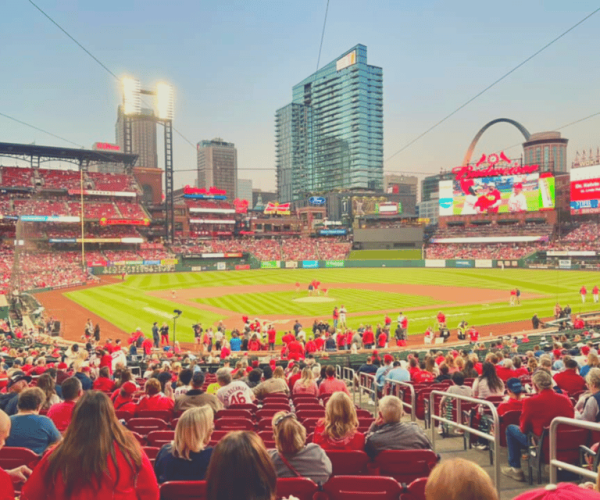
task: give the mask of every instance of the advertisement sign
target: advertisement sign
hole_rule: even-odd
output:
[[[224,253],[221,252],[217,253],[204,253],[200,254],[200,258],[240,258],[243,256],[242,252]]]
[[[111,219],[101,218],[99,222],[100,226],[124,225],[130,225],[149,226],[150,222],[149,219]]]
[[[325,261],[325,267],[328,268],[340,268],[345,267],[345,261],[343,260],[329,260]]]
[[[51,216],[29,215],[22,215],[19,220],[26,222],[55,222],[76,223],[80,222],[80,218],[76,216]]]
[[[588,257],[596,256],[597,252],[595,251],[554,251],[553,250],[545,252],[548,257],[566,256],[581,257],[589,256]]]
[[[319,266],[319,261],[302,261],[302,267],[305,268],[318,268]]]
[[[189,208],[189,213],[210,213],[231,214],[236,213],[235,209],[213,208],[202,208],[193,207]]]
[[[104,274],[120,274],[124,273],[131,274],[146,274],[150,273],[154,274],[158,273],[173,272],[175,271],[175,266],[173,265],[147,266],[143,265],[118,265],[115,263],[111,263],[113,264],[105,268]]]
[[[323,205],[325,205],[326,201],[327,200],[323,197],[322,197],[313,196],[309,198],[309,204],[318,206]]]
[[[202,266],[192,266],[191,269],[192,272],[201,272],[202,270]]]
[[[211,187],[207,189],[205,188],[199,188],[187,185],[183,189],[184,195],[189,194],[194,195],[217,196],[226,196],[227,193],[226,190],[222,190],[215,187]]]
[[[121,238],[87,238],[81,239],[83,238],[77,238],[75,243],[124,243]]]
[[[166,266],[172,265],[176,265],[178,263],[178,259],[162,259],[161,261],[161,265]]]
[[[455,262],[455,266],[458,268],[469,268],[473,267],[473,264],[474,262],[470,260],[456,260]]]
[[[83,190],[83,194],[89,196],[95,196],[118,197],[130,197],[135,198],[137,193],[133,192],[116,192],[112,191],[90,190]],[[81,195],[81,190],[77,189],[69,189],[68,192],[69,195]]]
[[[89,261],[88,259],[87,264],[87,266],[90,267],[104,267],[108,265],[108,262],[104,260],[95,260]]]
[[[319,234],[325,236],[346,235],[348,230],[344,229],[325,229],[319,231]]]
[[[290,215],[290,203],[280,204],[276,202],[269,202],[264,210],[264,214],[271,215]]]
[[[118,152],[121,151],[121,147],[119,146],[120,145],[103,142],[95,142],[92,148],[93,150],[114,151]]]
[[[76,243],[78,239],[74,238],[51,238],[47,241],[49,241],[49,243]]]
[[[249,264],[245,264],[243,265],[237,265],[235,266],[235,270],[250,270],[250,266]]]
[[[339,71],[357,63],[356,55],[356,49],[348,54],[336,61],[336,71]]]
[[[425,262],[425,267],[430,268],[441,268],[446,267],[446,261],[441,259],[426,259]]]
[[[571,261],[570,259],[567,259],[563,260],[559,260],[559,268],[562,269],[570,269],[571,267]]]
[[[190,217],[190,223],[201,224],[222,224],[233,225],[235,224],[235,220],[223,219],[191,219]]]
[[[493,266],[493,261],[490,259],[476,259],[475,262],[475,267],[478,268],[492,268]]]
[[[570,185],[571,200],[570,205],[572,215],[576,215],[600,213],[600,165],[594,165],[571,170]]]
[[[555,179],[549,172],[539,174],[539,165],[529,165],[521,166],[518,162],[510,160],[502,153],[498,154],[484,155],[475,166],[461,166],[453,169],[455,179],[439,181],[439,204],[440,216],[531,212],[555,209]]]
[[[522,242],[548,241],[548,236],[499,236],[495,237],[463,237],[441,238],[431,238],[430,242],[433,243],[443,244],[478,243],[499,243]]]
[[[161,265],[161,261],[159,260],[144,260],[143,263],[143,265]]]
[[[280,261],[261,261],[261,266],[259,266],[263,269],[273,269],[280,268]]]
[[[355,196],[351,198],[353,216],[357,217],[371,215],[397,215],[403,212],[401,203],[389,201],[388,198],[381,196]]]
[[[218,262],[217,265],[217,270],[226,270],[226,263],[224,262]]]
[[[140,245],[140,249],[144,250],[149,249],[154,249],[159,250],[163,249],[163,244],[161,243],[144,243]]]
[[[285,268],[290,269],[297,268],[298,266],[298,262],[296,261],[286,261],[285,264]]]
[[[246,214],[248,210],[249,203],[248,200],[236,198],[233,202],[235,213],[239,213]]]

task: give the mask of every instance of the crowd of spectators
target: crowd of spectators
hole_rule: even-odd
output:
[[[426,247],[426,259],[485,259],[514,260],[523,258],[535,252],[545,250],[549,247],[543,243],[536,242],[532,243],[507,243],[481,244],[431,244]]]
[[[124,174],[92,172],[86,173],[86,175],[89,180],[93,182],[93,188],[100,191],[123,192],[139,192],[135,180],[132,176]]]

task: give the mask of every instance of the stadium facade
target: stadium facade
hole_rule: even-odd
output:
[[[290,202],[304,199],[308,193],[325,193],[333,190],[364,189],[379,191],[383,190],[383,68],[367,65],[367,46],[358,44],[293,87],[293,101],[276,111],[276,153],[277,187],[280,202]]]

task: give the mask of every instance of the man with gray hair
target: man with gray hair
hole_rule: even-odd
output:
[[[385,396],[379,400],[379,413],[377,418],[370,428],[365,439],[365,451],[373,459],[380,451],[387,450],[404,450],[431,449],[432,445],[425,433],[418,424],[410,422],[400,422],[403,415],[402,401],[397,396]]]
[[[254,394],[247,384],[239,380],[233,381],[231,373],[225,368],[221,368],[216,372],[217,382],[221,388],[217,392],[217,397],[226,409],[233,404],[252,404],[255,398]]]
[[[548,427],[553,419],[557,417],[574,418],[574,409],[569,397],[556,393],[553,389],[553,379],[549,372],[543,369],[535,372],[532,378],[532,384],[537,394],[524,400],[520,420],[520,425],[509,425],[506,430],[509,466],[501,469],[503,474],[517,481],[526,481],[521,466],[521,449],[528,446],[527,434],[530,432],[537,436],[541,436],[544,427]]]

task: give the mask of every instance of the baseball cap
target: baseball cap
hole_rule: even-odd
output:
[[[135,384],[129,381],[123,384],[121,388],[124,392],[128,394],[132,394],[136,392],[137,388]]]
[[[516,394],[520,394],[523,390],[523,388],[522,384],[520,380],[516,378],[509,378],[506,384],[507,389]]]
[[[58,370],[67,370],[68,366],[66,363],[62,362],[58,364],[57,367]]]
[[[513,186],[514,189],[521,189],[522,191],[523,187],[522,183],[515,183]]]
[[[512,500],[591,500],[593,499],[600,500],[600,493],[586,488],[583,488],[571,483],[561,483],[557,485],[549,484],[542,488],[529,491],[517,496]]]
[[[15,371],[11,376],[7,385],[7,388],[9,388],[16,383],[20,382],[20,381],[24,380],[28,383],[32,382],[32,377],[28,376],[24,372],[20,371]]]
[[[556,358],[560,358],[561,354],[562,356],[562,351],[559,349],[554,349],[553,352],[554,357]]]
[[[582,348],[581,346],[581,353],[584,355],[588,355],[590,351],[590,347],[586,345],[585,344]]]
[[[394,359],[392,355],[386,354],[384,357],[384,363],[390,363],[394,361]]]

